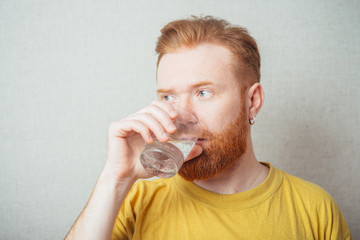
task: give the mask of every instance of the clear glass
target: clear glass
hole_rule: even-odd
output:
[[[140,156],[140,160],[144,168],[152,175],[163,178],[168,178],[174,176],[179,170],[195,144],[197,140],[200,129],[199,123],[196,117],[189,112],[176,107],[175,108],[179,116],[173,121],[177,129],[174,134],[169,135],[169,141],[164,143],[159,141],[155,138],[153,143],[149,144],[145,144],[142,152]]]

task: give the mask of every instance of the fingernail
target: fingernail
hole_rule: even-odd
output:
[[[163,138],[168,139],[168,135],[165,133],[162,134]]]
[[[176,127],[174,125],[170,125],[169,128],[170,131],[172,132],[176,130]]]
[[[178,113],[174,110],[173,109],[170,113],[171,118],[172,117],[175,117],[177,114]]]

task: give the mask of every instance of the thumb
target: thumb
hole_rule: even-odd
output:
[[[194,147],[193,147],[185,161],[191,160],[192,159],[198,156],[202,153],[203,150],[201,146],[199,145],[194,145]]]

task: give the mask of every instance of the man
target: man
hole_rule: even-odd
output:
[[[108,135],[107,161],[88,203],[65,239],[278,239],[352,239],[347,225],[338,207],[329,194],[318,186],[285,173],[264,162],[258,162],[253,151],[251,136],[251,127],[264,102],[264,94],[260,82],[260,57],[255,40],[243,28],[231,25],[225,21],[210,17],[194,18],[171,22],[163,28],[155,50],[159,55],[157,69],[158,99],[144,109],[122,120],[111,124]],[[202,134],[178,174],[170,179],[143,180],[135,183],[137,179],[150,177],[138,162],[142,144],[152,142],[151,131],[161,141],[165,142],[169,139],[166,134],[177,131],[171,120],[177,116],[174,105],[191,112],[198,118],[202,128]]]

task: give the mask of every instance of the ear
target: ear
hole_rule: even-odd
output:
[[[264,92],[262,87],[260,83],[256,83],[249,87],[248,95],[249,109],[248,108],[249,119],[252,119],[257,116],[263,104],[264,100]]]

